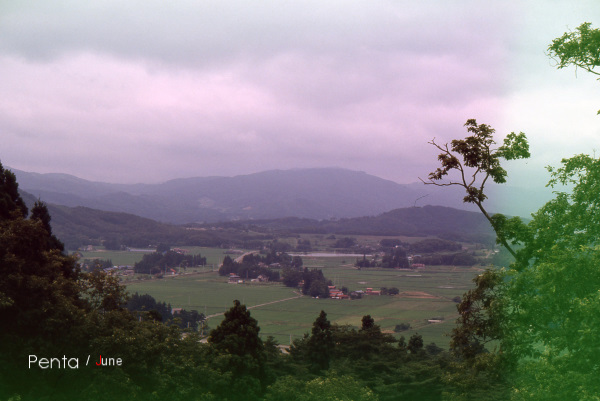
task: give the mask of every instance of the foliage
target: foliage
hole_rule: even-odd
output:
[[[331,324],[327,318],[327,314],[322,310],[313,324],[310,336],[307,341],[307,358],[310,363],[311,369],[312,371],[317,372],[328,369],[331,357],[334,347],[333,335],[331,329]]]
[[[374,259],[369,260],[366,258],[366,254],[364,254],[362,259],[357,259],[355,263],[355,267],[365,268],[372,267],[395,268],[409,268],[409,263],[406,251],[400,247],[396,247],[387,250],[379,261],[377,253]]]
[[[225,314],[225,318],[210,334],[208,341],[216,353],[220,371],[230,374],[228,389],[224,390],[227,398],[244,400],[249,399],[258,399],[258,395],[261,391],[261,383],[265,377],[265,359],[264,346],[259,336],[260,329],[255,319],[250,316],[250,312],[236,299],[233,306]]]
[[[397,324],[394,329],[394,332],[401,332],[407,330],[408,330],[411,328],[411,324],[409,323],[399,323],[401,324]]]
[[[0,162],[0,219],[9,219],[14,212],[17,216],[26,217],[28,213],[28,209],[18,191],[18,184],[15,175],[9,170],[4,169]]]
[[[310,240],[306,239],[299,239],[295,250],[298,252],[309,252],[312,250],[312,246]]]
[[[155,298],[148,294],[139,295],[137,292],[130,296],[125,307],[132,312],[155,312],[154,316],[158,315],[160,317],[160,321],[165,322],[172,320],[173,317],[170,304],[168,305],[164,302],[158,302]]]
[[[429,174],[428,181],[423,181],[426,185],[447,186],[459,186],[465,189],[467,195],[463,198],[463,202],[476,204],[495,230],[498,240],[515,256],[511,248],[504,237],[503,231],[483,207],[483,203],[487,197],[484,192],[485,185],[490,177],[494,183],[506,183],[507,171],[501,166],[501,160],[512,160],[530,158],[528,142],[524,133],[515,134],[514,132],[507,135],[502,146],[495,148],[496,143],[492,137],[496,130],[485,124],[477,124],[476,119],[469,119],[464,125],[472,135],[460,140],[456,139],[451,141],[451,146],[437,144],[434,139],[429,143],[441,151],[438,157],[441,166]],[[458,179],[443,180],[453,172],[457,173]]]
[[[288,287],[297,288],[303,277],[303,272],[292,268],[284,268],[282,276],[282,281],[284,285]]]
[[[486,126],[476,126],[473,119],[468,128],[477,135],[462,141],[452,141],[452,150],[463,156],[461,163],[448,147],[435,146],[444,151],[439,158],[443,166],[430,175],[430,180],[439,180],[451,170],[458,170],[462,176],[461,184],[467,191],[466,202],[476,203],[492,224],[499,240],[514,257],[514,262],[503,270],[489,270],[475,278],[476,288],[466,293],[457,308],[460,314],[458,327],[453,330],[451,346],[457,360],[445,378],[454,388],[451,396],[457,399],[477,399],[480,389],[500,398],[506,397],[511,387],[511,397],[518,400],[589,399],[600,392],[598,381],[593,379],[598,366],[600,351],[594,337],[600,325],[597,312],[600,308],[600,275],[597,268],[600,264],[599,227],[600,160],[584,154],[563,160],[560,168],[548,168],[551,175],[550,186],[568,185],[573,189],[569,192],[556,192],[556,197],[533,214],[529,223],[499,215],[489,216],[481,204],[484,200],[483,185],[488,177],[503,183],[506,175],[499,163],[500,157],[508,159],[528,156],[524,138],[512,137],[513,145],[498,149],[496,159],[490,159],[493,130]],[[465,180],[464,166],[476,168],[470,183]],[[473,186],[477,175],[482,171],[486,174],[481,186]],[[487,344],[499,346],[496,352],[488,352]]]
[[[87,271],[91,271],[108,269],[114,266],[110,259],[98,259],[98,258],[91,260],[85,259],[80,263],[82,270]]]
[[[348,237],[345,237],[337,239],[333,246],[335,248],[350,248],[356,245],[356,238]]]
[[[526,225],[507,225],[508,237],[511,241],[522,243],[523,247],[518,253],[519,259],[506,273],[509,283],[506,289],[506,298],[509,302],[508,308],[516,312],[506,313],[505,343],[510,356],[520,363],[521,371],[527,374],[517,379],[523,389],[532,394],[552,394],[553,400],[570,393],[584,400],[588,394],[600,393],[600,386],[592,378],[600,356],[595,334],[600,328],[600,298],[597,291],[600,286],[600,248],[598,242],[600,235],[599,193],[600,189],[600,159],[585,155],[580,155],[567,159],[563,159],[561,168],[549,168],[552,178],[549,185],[554,186],[559,184],[572,186],[570,193],[557,191],[555,199],[549,202],[533,215],[533,219]],[[545,389],[541,393],[530,388],[533,374],[538,382],[534,387]]]
[[[408,268],[409,264],[406,252],[403,248],[397,247],[390,250],[390,252],[386,252],[382,258],[381,263],[381,267],[388,268]]]
[[[238,300],[234,300],[234,306],[225,313],[225,319],[210,334],[208,341],[215,346],[216,350],[241,357],[245,355],[249,355],[255,358],[259,358],[263,348],[263,345],[258,334],[260,330],[256,320],[250,316],[250,312]]]
[[[556,63],[556,68],[561,69],[572,65],[599,76],[600,72],[593,70],[600,65],[600,29],[593,29],[590,22],[583,23],[573,31],[567,32],[560,37],[553,40],[547,49],[549,57],[553,59]],[[600,115],[600,110],[596,113]]]
[[[186,255],[170,250],[167,245],[167,250],[160,252],[159,251],[144,255],[141,261],[136,263],[133,270],[137,273],[150,274],[155,274],[163,272],[168,269],[179,267],[198,266],[202,266],[206,265],[206,257],[202,257],[200,254],[194,255]]]
[[[583,23],[573,31],[567,32],[560,37],[553,40],[547,49],[549,55],[556,63],[556,68],[561,69],[572,65],[597,75],[600,75],[594,68],[600,66],[600,29],[592,29],[590,22]]]
[[[279,252],[271,251],[264,256],[252,253],[244,256],[241,263],[234,261],[231,257],[227,256],[224,258],[223,263],[219,270],[219,274],[223,276],[233,273],[245,278],[256,278],[261,275],[266,277],[271,281],[277,281],[281,278],[279,272],[268,267],[270,266],[287,267],[292,265],[293,260],[291,256],[284,252]],[[294,262],[301,265],[301,259]]]
[[[417,333],[414,333],[410,338],[407,346],[408,352],[409,350],[411,354],[416,354],[420,353],[423,348],[424,343],[421,335]]]
[[[268,391],[265,398],[266,401],[374,401],[378,400],[377,395],[370,389],[361,385],[355,378],[346,375],[342,376],[331,373],[323,377],[317,378],[304,382],[291,376],[285,376],[269,387]]]
[[[305,295],[309,295],[313,297],[325,298],[329,298],[329,291],[328,286],[331,285],[331,281],[326,279],[321,269],[312,269],[304,268],[302,275],[303,284],[302,287],[302,293]]]
[[[413,257],[413,263],[420,263],[428,265],[442,265],[465,266],[471,266],[477,263],[477,259],[473,256],[467,253],[463,252],[457,252],[459,253],[441,254],[421,255]]]
[[[292,246],[289,244],[285,242],[281,242],[276,239],[269,244],[269,249],[273,252],[278,253],[287,252],[291,250],[292,250]]]

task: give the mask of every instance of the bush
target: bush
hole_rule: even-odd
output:
[[[394,331],[395,332],[397,333],[400,332],[407,330],[409,330],[411,327],[410,323],[400,323],[395,326]]]

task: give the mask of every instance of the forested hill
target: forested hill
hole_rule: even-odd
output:
[[[47,207],[50,214],[53,233],[66,245],[67,249],[74,250],[81,246],[90,244],[99,245],[107,241],[132,247],[145,247],[149,245],[161,243],[218,247],[233,244],[242,246],[249,241],[261,240],[267,236],[256,234],[250,234],[233,230],[196,230],[156,221],[131,214],[118,212],[110,212],[84,207],[70,207],[48,203]],[[37,198],[25,192],[19,191],[30,210]]]
[[[427,205],[423,207],[413,207],[397,209],[374,216],[327,220],[319,220],[296,218],[287,218],[268,220],[244,221],[220,223],[216,226],[227,228],[247,229],[252,228],[258,231],[286,231],[298,233],[310,233],[358,235],[392,235],[415,236],[436,236],[460,241],[493,243],[495,235],[489,223],[481,213],[465,211],[447,207]]]

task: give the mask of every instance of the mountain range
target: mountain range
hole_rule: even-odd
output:
[[[437,205],[474,211],[476,207],[461,202],[464,195],[460,187],[446,187],[426,186],[422,183],[400,184],[361,172],[337,168],[327,168],[272,170],[259,173],[229,177],[214,176],[176,179],[157,184],[119,184],[89,181],[67,174],[49,173],[43,174],[11,169],[17,177],[19,188],[48,203],[73,207],[79,206],[106,211],[128,213],[165,223],[180,224],[293,217],[321,220],[367,216],[374,216],[394,209],[414,206]],[[540,207],[552,195],[547,191],[496,186],[490,188],[488,206],[490,211],[525,216]]]

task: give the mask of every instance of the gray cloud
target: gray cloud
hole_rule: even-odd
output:
[[[124,182],[158,181],[181,176],[242,174],[273,168],[335,166],[357,169],[398,181],[414,181],[435,165],[435,152],[425,143],[434,136],[443,141],[464,134],[462,126],[468,117],[497,126],[499,133],[531,128],[534,144],[539,136],[535,127],[549,125],[542,111],[549,99],[539,83],[523,95],[514,86],[527,87],[537,75],[526,68],[541,59],[526,53],[537,46],[546,65],[534,68],[551,70],[543,54],[544,45],[553,37],[551,33],[537,33],[531,43],[523,41],[539,15],[519,2],[441,1],[410,2],[374,1],[283,2],[279,1],[239,2],[179,1],[171,4],[154,0],[118,2],[14,2],[3,6],[0,27],[0,130],[3,141],[1,162],[25,170],[66,172],[93,179]],[[583,136],[590,136],[589,120],[579,119]],[[564,1],[559,11],[566,14]],[[591,3],[580,10],[595,8]],[[515,67],[523,59],[528,64]]]

